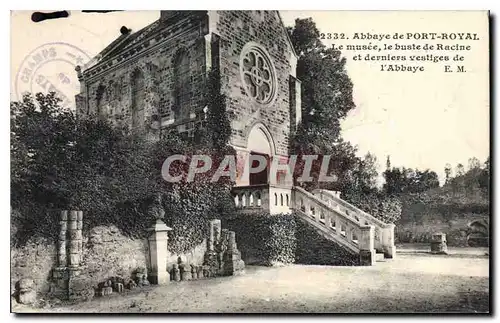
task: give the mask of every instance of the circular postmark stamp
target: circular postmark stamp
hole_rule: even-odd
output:
[[[76,46],[62,42],[53,42],[44,44],[34,49],[25,57],[17,71],[16,78],[14,85],[16,98],[20,100],[25,93],[31,93],[34,95],[39,92],[45,93],[54,92],[62,101],[59,105],[70,108],[75,106],[75,95],[79,93],[80,88],[75,66],[87,63],[91,58],[87,53]]]

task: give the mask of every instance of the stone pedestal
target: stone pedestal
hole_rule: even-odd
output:
[[[245,264],[241,258],[241,252],[237,249],[235,232],[224,229],[221,228],[221,220],[211,220],[209,225],[207,245],[207,251],[204,257],[204,277],[226,276],[233,275],[238,275],[244,273]]]
[[[394,242],[395,241],[394,236],[395,225],[393,224],[388,224],[383,230],[383,245],[384,257],[387,258],[394,259],[396,256],[396,248]]]
[[[170,276],[167,270],[167,264],[168,252],[167,248],[168,244],[168,231],[172,230],[163,221],[158,219],[148,230],[151,233],[148,239],[149,245],[149,258],[150,262],[149,266],[150,270],[149,279],[152,284],[162,285],[170,282]]]
[[[431,242],[431,253],[434,254],[447,254],[446,234],[440,232],[432,235]]]
[[[365,266],[371,266],[375,264],[375,259],[376,251],[374,247],[374,226],[370,225],[360,227],[360,231],[359,242],[358,240],[360,250],[359,254],[360,260],[360,265]]]

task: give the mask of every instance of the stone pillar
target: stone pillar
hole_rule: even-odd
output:
[[[208,247],[208,251],[213,251],[215,250],[215,246],[219,241],[221,237],[221,229],[222,231],[221,224],[221,220],[219,219],[215,219],[210,221],[209,226]]]
[[[204,43],[205,53],[206,73],[208,74],[212,67],[212,34],[208,34],[204,36],[205,41]]]
[[[80,287],[74,287],[81,285],[78,277],[80,274],[80,267],[83,249],[83,238],[82,234],[83,222],[83,211],[65,211],[61,211],[59,236],[58,241],[57,267],[53,269],[52,277],[55,283],[52,290],[56,296],[66,299],[79,299]]]
[[[61,215],[59,225],[60,223],[60,229],[58,239],[58,266],[56,267],[66,267],[67,265],[67,257],[66,248],[67,250],[66,238],[68,225],[67,220],[68,222],[68,211],[61,211]]]
[[[170,276],[167,270],[167,264],[168,252],[167,248],[168,244],[168,231],[173,230],[162,221],[158,219],[148,230],[151,233],[148,239],[149,243],[149,249],[150,273],[149,275],[151,283],[161,285],[166,284],[170,282]]]
[[[432,235],[431,242],[431,253],[436,254],[447,254],[446,234],[440,232]]]
[[[396,248],[394,242],[395,241],[394,237],[395,225],[393,224],[388,224],[383,230],[382,236],[383,242],[383,249],[385,258],[390,258],[394,259],[396,256]]]
[[[360,237],[359,235],[358,240],[360,251],[360,265],[365,266],[370,266],[375,264],[375,258],[376,252],[374,246],[374,226],[370,225],[366,226],[360,226]]]
[[[82,230],[78,228],[78,216],[80,212],[80,222],[82,221],[81,217],[83,212],[75,211],[70,211],[68,217],[68,231],[67,233],[69,245],[68,244],[69,258],[69,267],[75,268],[79,267],[80,261],[80,254],[82,242]]]

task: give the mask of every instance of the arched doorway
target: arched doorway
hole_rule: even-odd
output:
[[[267,165],[265,169],[257,173],[253,173],[249,174],[249,184],[252,185],[266,184],[269,183],[269,173],[270,163],[271,159],[275,152],[274,148],[274,144],[270,133],[266,127],[263,124],[259,123],[253,126],[248,135],[247,143],[247,147],[250,156],[255,155],[259,155],[264,157],[267,161]],[[258,161],[253,161],[252,167],[257,167]],[[250,157],[249,160],[250,163]]]

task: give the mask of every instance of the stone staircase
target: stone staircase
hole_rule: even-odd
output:
[[[299,187],[284,188],[279,186],[266,185],[235,187],[233,191],[236,206],[246,211],[267,210],[272,214],[281,213],[296,213],[300,219],[308,224],[326,239],[333,241],[351,253],[359,255],[360,265],[373,265],[377,261],[384,261],[395,257],[396,251],[394,244],[394,224],[385,223],[345,201],[341,199],[338,192],[320,189],[309,192]]]

